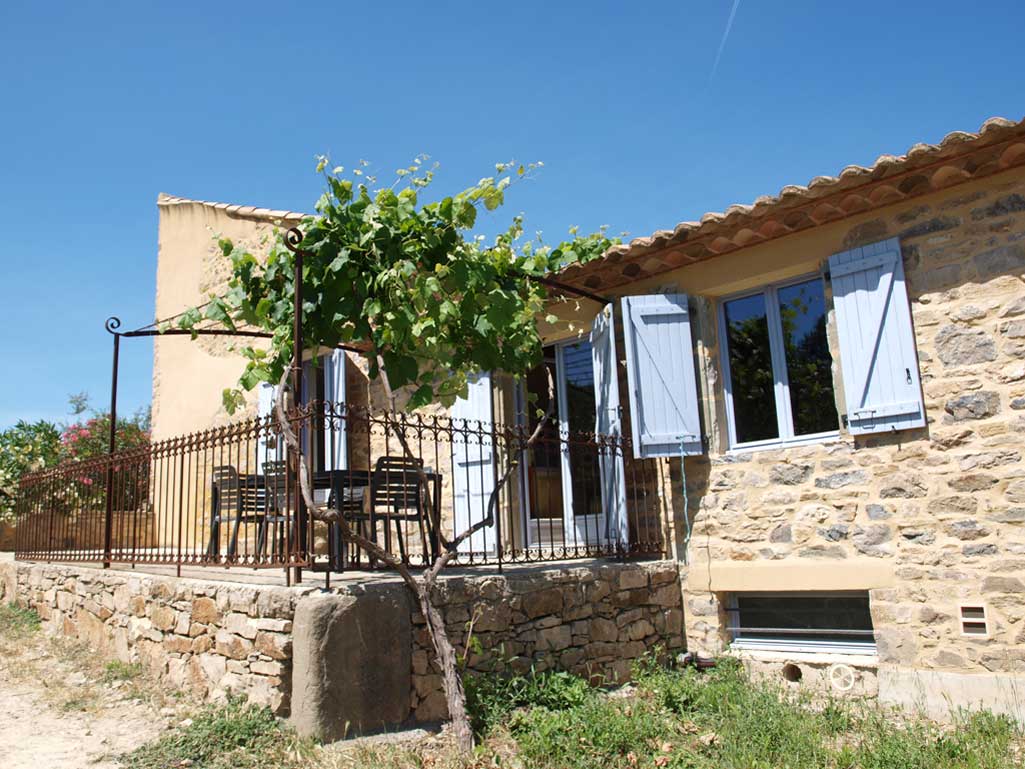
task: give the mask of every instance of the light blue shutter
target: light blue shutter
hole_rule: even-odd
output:
[[[490,373],[483,373],[469,379],[467,398],[457,398],[451,410],[453,424],[452,447],[454,510],[454,536],[458,536],[486,517],[491,495],[495,487],[494,453],[491,436],[493,417],[492,386]],[[485,526],[459,545],[460,552],[495,553],[495,542],[494,526]]]
[[[344,350],[337,349],[324,359],[325,371],[325,453],[325,470],[347,470],[347,416],[344,406],[346,399],[346,366],[347,356]]]
[[[640,458],[702,454],[697,386],[695,375],[687,295],[680,294],[659,294],[655,295],[623,297],[622,301],[634,455]]]
[[[629,541],[626,501],[625,474],[620,439],[622,435],[621,415],[613,304],[608,304],[597,315],[592,325],[590,340],[592,348],[596,405],[595,433],[599,436],[610,436],[615,440],[608,446],[600,446],[598,458],[603,510],[605,521],[602,527],[608,540],[617,541],[625,546]]]
[[[849,429],[853,435],[921,427],[926,424],[914,335],[905,283],[899,240],[895,238],[832,255],[829,260]]]

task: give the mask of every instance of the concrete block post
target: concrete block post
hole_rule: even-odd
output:
[[[358,595],[319,594],[302,599],[297,606],[294,620],[291,719],[298,733],[327,741],[378,731],[400,724],[408,719],[411,682],[412,626],[410,597],[405,585],[371,586]]]

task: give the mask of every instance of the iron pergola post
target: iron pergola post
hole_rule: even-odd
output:
[[[286,232],[284,238],[285,245],[294,255],[293,290],[293,364],[291,374],[293,397],[296,406],[302,402],[303,369],[303,338],[302,321],[303,299],[303,260],[305,253],[300,247],[304,237],[301,229],[293,227]],[[305,559],[307,526],[304,525],[303,498],[299,479],[301,474],[302,450],[308,451],[309,447],[305,445],[295,458],[296,478],[295,487],[293,491],[295,516],[295,550],[303,553]],[[296,585],[302,582],[302,568],[297,566],[294,570],[294,578]],[[286,583],[291,585],[290,572],[286,565]],[[305,440],[310,441],[310,430],[305,430]],[[300,430],[300,441],[304,441],[304,431]],[[286,540],[288,535],[286,525]]]
[[[112,550],[113,496],[114,487],[113,456],[116,450],[117,408],[120,334],[118,330],[121,325],[120,319],[115,316],[106,319],[105,328],[113,337],[111,393],[109,414],[108,459],[106,473],[103,568],[109,568],[111,564]]]

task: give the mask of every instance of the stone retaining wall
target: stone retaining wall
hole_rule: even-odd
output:
[[[672,652],[684,648],[680,569],[675,562],[659,561],[639,564],[610,564],[513,570],[510,574],[449,579],[438,589],[450,637],[461,653],[466,645],[469,626],[477,643],[468,659],[469,669],[484,672],[503,664],[516,671],[561,669],[610,684],[627,680],[633,662],[658,646]],[[439,674],[422,614],[413,613],[412,687],[410,709],[415,720],[437,720],[447,713]]]
[[[239,693],[282,714],[288,712],[291,687],[292,645],[292,620],[301,592],[291,589],[155,576],[69,566],[0,562],[0,600],[30,606],[40,614],[47,630],[84,641],[99,653],[126,662],[140,662],[169,686],[213,699]]]
[[[378,729],[408,720],[433,721],[446,717],[445,699],[424,622],[406,587],[394,577],[342,582],[328,593],[312,582],[291,588],[161,576],[77,566],[22,563],[0,560],[0,600],[36,608],[48,631],[85,641],[100,654],[127,662],[140,662],[170,688],[183,689],[212,700],[238,693],[283,715],[292,712],[306,732],[329,738],[361,730]],[[681,575],[675,562],[619,563],[596,561],[585,564],[512,567],[506,574],[486,573],[447,577],[439,584],[437,598],[458,652],[465,650],[470,626],[475,639],[467,666],[486,673],[506,664],[513,671],[563,669],[607,683],[626,681],[633,661],[659,646],[671,652],[684,647]]]

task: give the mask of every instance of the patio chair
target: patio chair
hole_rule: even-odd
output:
[[[391,552],[389,523],[394,521],[401,559],[406,562],[405,541],[401,523],[413,522],[418,525],[424,556],[429,553],[426,530],[424,496],[427,492],[420,483],[420,471],[423,467],[423,460],[396,456],[379,457],[372,474],[370,490],[370,514],[371,534],[376,540],[376,521],[378,517],[385,516],[385,548]]]
[[[207,550],[207,556],[213,558],[219,554],[220,532],[221,524],[231,522],[232,526],[227,552],[228,558],[233,558],[237,551],[238,538],[241,525],[255,523],[259,525],[262,530],[267,510],[267,497],[262,477],[250,475],[240,475],[234,466],[214,466],[211,475],[211,532]]]
[[[262,556],[265,549],[268,529],[273,527],[275,548],[274,553],[283,554],[285,539],[285,528],[289,523],[286,473],[287,475],[287,461],[266,461],[263,466],[266,503],[265,513],[259,524],[257,548],[257,555]]]
[[[346,486],[339,489],[332,487],[327,506],[337,510],[351,528],[355,529],[362,536],[374,539],[373,533],[369,532],[371,517],[365,506],[368,486]],[[343,540],[341,526],[334,522],[329,529],[329,560],[335,571],[343,571],[349,559],[344,551],[346,544]]]

